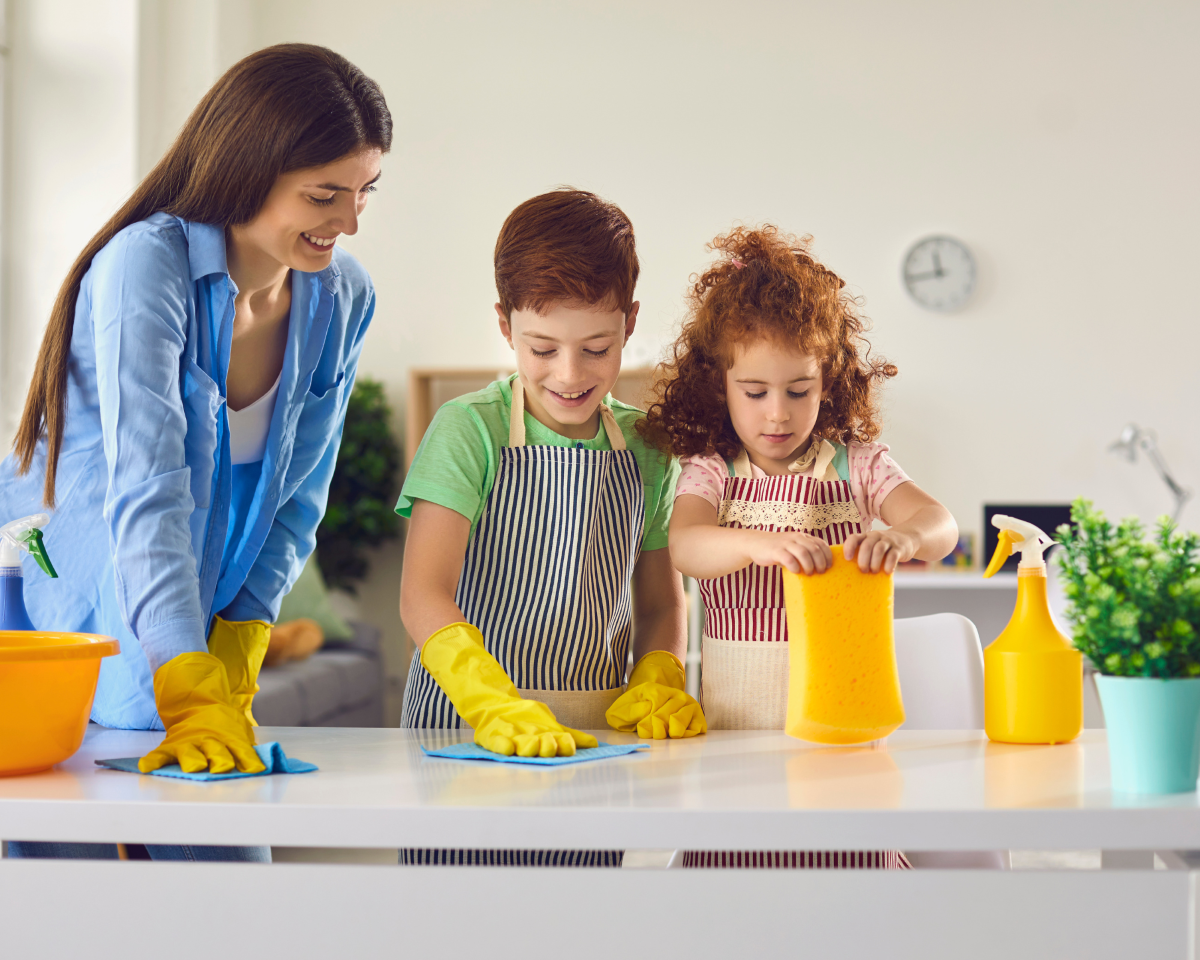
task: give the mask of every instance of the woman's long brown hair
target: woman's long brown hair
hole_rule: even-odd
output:
[[[278,176],[286,172],[329,164],[365,148],[391,149],[391,116],[379,86],[346,59],[324,47],[305,44],[280,44],[253,53],[230,68],[212,87],[191,114],[171,147],[118,211],[90,241],[72,265],[58,293],[40,349],[14,446],[19,474],[29,471],[42,436],[48,442],[43,502],[50,508],[55,505],[55,483],[66,413],[68,365],[76,304],[82,281],[97,253],[121,230],[162,210],[190,221],[229,227],[251,221],[261,208]]]

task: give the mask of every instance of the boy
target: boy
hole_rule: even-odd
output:
[[[407,630],[421,648],[409,671],[401,726],[424,728],[474,727],[476,744],[505,755],[553,757],[597,744],[584,730],[612,725],[648,736],[691,736],[705,731],[699,705],[683,691],[684,603],[681,579],[668,558],[667,529],[678,466],[643,443],[633,428],[642,413],[607,396],[620,371],[621,351],[635,327],[638,305],[632,298],[639,269],[631,223],[618,208],[585,191],[562,189],[530,199],[509,214],[496,244],[495,263],[500,331],[515,352],[518,374],[443,405],[428,429],[406,479],[396,510],[410,519],[399,609]],[[637,663],[624,692],[625,671],[631,638]]]

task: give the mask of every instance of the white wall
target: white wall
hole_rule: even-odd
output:
[[[44,326],[62,280],[80,250],[125,199],[135,183],[136,3],[132,0],[8,0],[9,74],[5,149],[4,234],[4,315],[0,330],[0,432],[6,449],[16,428]]]
[[[1194,225],[1199,219],[1200,7],[1191,2],[837,2],[546,2],[227,0],[143,2],[138,165],[145,170],[215,74],[247,50],[288,39],[326,44],[345,54],[381,83],[396,119],[396,144],[359,236],[345,242],[372,271],[380,298],[361,372],[384,380],[399,413],[409,366],[503,363],[507,350],[494,328],[491,253],[498,226],[514,204],[563,182],[590,188],[619,203],[634,220],[643,264],[641,329],[627,351],[630,364],[655,357],[682,315],[686,278],[705,263],[704,242],[736,221],[768,221],[815,236],[818,253],[865,297],[875,345],[902,370],[887,392],[885,440],[916,481],[948,504],[964,529],[979,532],[984,501],[1063,501],[1086,494],[1113,514],[1157,515],[1170,501],[1147,463],[1129,467],[1104,451],[1129,419],[1158,430],[1165,455],[1186,485],[1200,488],[1196,309],[1189,286],[1200,249]],[[127,189],[133,148],[122,100],[132,81],[130,51],[100,7],[128,21],[132,4],[18,0],[36,53],[39,36],[70,37],[72,54],[35,62],[14,91],[14,128],[37,141],[14,167],[14,236],[31,245],[11,276],[14,317],[29,344],[69,258]],[[900,287],[900,258],[910,242],[929,232],[955,233],[972,247],[980,264],[980,289],[966,309],[949,317],[920,310]],[[363,612],[387,626],[394,651],[403,640],[394,614],[400,550],[384,550],[363,592]],[[15,347],[5,369],[28,371],[32,358]],[[1200,526],[1200,502],[1183,519]]]
[[[1193,3],[964,3],[959,0],[824,2],[538,2],[342,3],[334,16],[326,3],[266,0],[257,5],[258,44],[302,39],[333,46],[382,83],[396,120],[396,144],[361,234],[345,244],[365,262],[379,287],[379,307],[361,369],[386,381],[394,403],[402,404],[409,366],[501,363],[507,350],[494,328],[491,252],[502,219],[519,201],[563,182],[593,189],[620,204],[636,224],[643,267],[641,327],[626,356],[634,364],[656,355],[681,317],[687,277],[706,262],[704,242],[736,221],[768,221],[815,236],[818,253],[864,297],[876,348],[898,364],[902,375],[887,389],[885,439],[910,475],[951,508],[963,529],[981,534],[983,502],[1095,500],[1112,514],[1155,517],[1171,502],[1148,463],[1129,466],[1104,451],[1128,420],[1157,429],[1165,455],[1185,484],[1200,489],[1198,315],[1190,285],[1198,257],[1200,114],[1200,7]],[[923,311],[901,289],[900,260],[909,243],[932,231],[955,234],[971,245],[980,267],[979,291],[966,309],[949,317]],[[390,550],[366,590],[373,615],[391,617],[400,558]],[[1192,503],[1183,521],[1200,527],[1200,503]]]
[[[1087,494],[1116,514],[1163,512],[1170,501],[1148,465],[1126,466],[1104,451],[1128,419],[1158,429],[1165,455],[1186,483],[1200,488],[1196,307],[1189,284],[1198,258],[1200,10],[1194,3],[728,2],[347,2],[332,17],[327,3],[268,0],[257,5],[258,43],[300,39],[332,45],[381,82],[396,119],[396,145],[360,236],[346,243],[371,269],[381,297],[363,372],[383,378],[399,403],[409,365],[502,362],[507,351],[493,326],[490,254],[499,225],[515,203],[561,182],[592,188],[622,205],[636,226],[643,265],[641,330],[629,349],[634,363],[656,354],[680,317],[687,276],[705,262],[704,242],[736,220],[768,220],[815,237],[819,254],[865,296],[877,346],[902,372],[888,391],[885,439],[916,480],[948,504],[966,530],[979,530],[983,501],[1060,501]],[[949,317],[923,311],[901,289],[900,258],[912,240],[935,230],[961,236],[979,258],[981,286],[968,308]],[[1200,503],[1184,516],[1200,523]]]
[[[254,24],[255,5],[241,0],[138,0],[138,107],[137,162],[139,179],[157,163],[200,98],[227,67],[256,48]]]

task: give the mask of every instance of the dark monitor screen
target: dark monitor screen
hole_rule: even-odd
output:
[[[1058,526],[1070,522],[1070,504],[1019,504],[1005,505],[985,504],[984,509],[984,519],[983,552],[981,558],[982,568],[986,569],[997,546],[1000,531],[992,524],[992,517],[997,514],[1014,517],[1036,525],[1052,538],[1056,538],[1055,532]],[[1007,571],[1016,572],[1021,555],[1014,553],[1005,563],[1001,569]]]

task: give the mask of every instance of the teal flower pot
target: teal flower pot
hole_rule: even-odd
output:
[[[1096,680],[1107,729],[1112,789],[1119,792],[1150,794],[1164,794],[1195,791],[1200,770],[1200,678],[1163,679],[1118,677],[1097,675]]]

